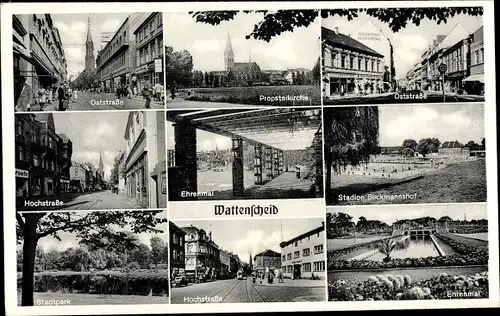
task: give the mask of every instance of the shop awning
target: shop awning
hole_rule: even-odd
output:
[[[482,83],[484,83],[484,74],[473,74],[463,80],[465,82],[469,82],[478,81]]]

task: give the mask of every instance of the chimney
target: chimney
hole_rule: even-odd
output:
[[[338,27],[335,27],[334,30],[335,34],[339,34],[339,30]]]

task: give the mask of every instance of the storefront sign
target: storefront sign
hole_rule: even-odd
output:
[[[24,170],[20,169],[15,169],[15,176],[21,178],[29,178],[29,171]]]
[[[154,62],[154,68],[156,73],[161,73],[163,69],[162,64],[162,59],[155,59]]]
[[[138,73],[146,72],[148,69],[148,65],[142,65],[138,67],[136,67],[135,72]]]

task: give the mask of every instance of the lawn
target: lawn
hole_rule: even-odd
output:
[[[240,87],[203,88],[192,89],[195,94],[185,99],[192,101],[214,102],[259,105],[287,106],[294,105],[301,106],[308,105],[321,105],[321,93],[320,86],[311,86],[305,85],[303,86],[262,86]],[[279,96],[285,98],[288,96],[297,98],[294,100],[284,99],[278,100]],[[268,97],[276,97],[272,100],[266,99]]]
[[[53,299],[58,300],[69,300],[70,305],[108,305],[115,304],[113,305],[136,304],[169,304],[169,300],[168,296],[151,296],[129,295],[114,295],[92,294],[68,293],[49,292],[43,293],[36,292],[34,295],[35,306],[43,306],[42,300],[49,300]],[[21,305],[21,296],[18,292],[18,305]]]
[[[475,202],[486,202],[486,169],[485,160],[480,160],[453,164],[424,175],[411,181],[390,185],[380,188],[380,183],[373,179],[367,183],[349,183],[348,187],[338,187],[339,183],[334,183],[336,177],[332,175],[332,185],[338,186],[330,191],[333,198],[333,204],[352,204],[356,205],[363,204],[389,204],[393,203],[400,204],[401,200],[397,199],[391,200],[369,200],[367,199],[355,201],[336,201],[339,194],[370,194],[375,195],[412,194],[416,194],[416,199],[412,199],[404,200],[404,203],[452,203]],[[395,181],[386,179],[385,182]],[[363,177],[354,175],[353,182],[355,177]]]

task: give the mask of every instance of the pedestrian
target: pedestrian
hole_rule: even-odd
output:
[[[152,90],[150,86],[149,81],[146,81],[144,88],[144,95],[146,99],[145,108],[149,109],[150,107],[151,98]]]
[[[43,111],[46,103],[47,101],[47,90],[46,90],[42,87],[44,86],[40,87],[38,91],[39,100],[38,104],[39,102],[40,111]]]
[[[174,85],[172,85],[170,89],[171,95],[171,99],[174,100],[175,96],[175,90],[176,90]]]
[[[47,102],[48,104],[52,104],[53,98],[53,91],[52,87],[48,87],[47,92]]]
[[[15,108],[15,112],[21,112],[30,111],[31,106],[33,103],[33,92],[31,86],[26,83],[26,77],[20,75],[15,77],[15,83],[14,87],[15,91],[15,101],[16,99]]]
[[[158,81],[154,87],[155,95],[156,102],[157,101],[161,101],[161,93],[163,89],[163,87]]]
[[[73,101],[76,102],[77,102],[77,92],[76,88],[73,92]]]
[[[64,84],[60,84],[60,85],[57,91],[59,106],[58,110],[61,111],[65,111],[66,91]]]

